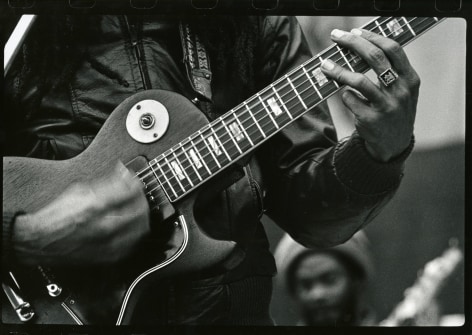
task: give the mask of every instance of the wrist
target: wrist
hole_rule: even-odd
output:
[[[380,150],[376,149],[374,145],[364,140],[364,147],[371,157],[373,159],[382,163],[386,163],[399,159],[397,158],[406,157],[411,153],[414,145],[414,136],[413,134],[407,144],[401,146],[399,150],[387,152]]]
[[[414,138],[411,139],[410,144],[400,155],[393,158],[386,162],[382,162],[373,158],[366,148],[364,139],[355,131],[350,137],[342,141],[336,146],[333,157],[333,163],[334,171],[339,180],[347,187],[358,194],[369,195],[381,194],[389,192],[398,186],[402,177],[405,161],[413,149],[414,143]]]

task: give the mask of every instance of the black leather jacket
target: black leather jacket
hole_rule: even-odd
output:
[[[241,179],[211,198],[211,204],[196,209],[202,225],[215,237],[237,240],[248,246],[249,272],[263,274],[273,273],[275,268],[260,220],[263,211],[298,241],[307,246],[330,246],[344,241],[371,220],[382,206],[390,199],[400,182],[404,161],[408,152],[389,164],[373,161],[364,149],[361,138],[355,133],[349,140],[338,142],[326,104],[321,104],[279,133],[257,150]],[[55,159],[65,159],[76,155],[86,148],[108,116],[118,104],[135,92],[153,88],[175,91],[192,100],[196,95],[190,84],[182,58],[182,51],[178,29],[178,21],[158,21],[149,16],[131,25],[126,16],[106,16],[101,20],[100,34],[87,45],[89,56],[79,67],[70,83],[58,87],[44,96],[38,108],[26,117],[31,106],[28,93],[36,89],[37,80],[27,82],[27,93],[22,97],[20,111],[10,107],[6,111],[16,119],[17,126],[4,129],[7,135],[6,149],[8,154]],[[269,84],[295,66],[305,61],[310,55],[305,39],[295,18],[279,17],[260,17],[260,42],[256,50],[255,87],[260,89]],[[227,73],[213,72],[213,111],[223,114],[253,93],[227,82]],[[111,78],[95,64],[103,64],[120,75],[121,79]],[[7,92],[14,78],[7,78]]]

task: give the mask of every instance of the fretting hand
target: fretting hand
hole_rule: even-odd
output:
[[[326,59],[322,65],[322,69],[325,74],[340,83],[349,86],[342,94],[342,99],[347,108],[352,112],[355,118],[355,126],[359,134],[365,141],[366,148],[373,158],[382,162],[386,162],[402,153],[409,145],[413,133],[420,82],[418,75],[411,66],[401,46],[396,42],[390,39],[365,30],[355,29],[350,32],[334,30],[331,35],[334,42],[353,51],[369,64],[379,77],[383,72],[391,81],[387,84],[381,83],[375,84],[366,75],[350,71]]]
[[[103,264],[112,263],[124,258],[131,253],[139,241],[150,232],[149,213],[149,207],[144,194],[142,183],[136,178],[120,163],[110,175],[93,182],[79,183],[72,185],[59,196],[45,207],[34,213],[18,216],[15,222],[12,238],[16,256],[20,263],[48,265],[97,264]]]

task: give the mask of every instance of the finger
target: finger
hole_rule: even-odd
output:
[[[143,189],[144,185],[140,178],[139,179],[136,175],[120,162],[118,162],[115,168],[116,177],[122,182],[123,187],[128,187],[130,191],[134,191],[141,190]]]
[[[353,51],[357,54],[379,75],[387,69],[391,68],[392,66],[384,51],[379,47],[368,40],[356,34],[334,29],[331,34],[333,41],[337,42],[340,46],[345,47]],[[361,31],[355,30],[356,33]]]
[[[407,74],[411,72],[412,68],[409,61],[407,56],[403,49],[399,43],[391,39],[374,33],[367,30],[361,29],[354,29],[351,31],[355,36],[360,36],[370,42],[377,46],[378,48],[382,49],[390,61],[393,67],[398,73],[403,74]]]
[[[346,89],[342,94],[342,100],[344,105],[357,117],[361,117],[365,116],[368,111],[370,111],[370,107],[368,102],[365,97],[358,92],[352,89]]]
[[[115,206],[119,206],[125,202],[129,201],[135,198],[143,192],[143,186],[135,176],[121,163],[117,163],[111,173],[104,178],[101,178],[96,181],[91,183],[91,187],[97,198],[104,202],[104,204]]]
[[[373,102],[379,102],[383,101],[383,94],[377,86],[369,79],[365,75],[348,70],[341,66],[328,59],[324,59],[321,66],[322,71],[329,77],[335,80],[341,84],[347,85],[357,90],[366,97],[369,101]]]

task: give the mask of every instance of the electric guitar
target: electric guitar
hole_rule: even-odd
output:
[[[324,76],[320,69],[321,60],[329,59],[352,71],[366,72],[370,66],[355,54],[334,44],[223,115],[210,123],[194,104],[178,94],[169,91],[151,90],[138,93],[125,100],[116,108],[102,127],[93,143],[81,154],[69,160],[53,161],[16,157],[4,157],[3,194],[3,210],[11,212],[21,209],[27,212],[36,211],[52,200],[57,193],[75,182],[88,180],[91,172],[98,176],[105,175],[119,160],[125,163],[143,183],[150,206],[156,213],[168,233],[167,239],[159,244],[152,241],[144,248],[131,269],[95,269],[93,278],[84,276],[84,269],[46,269],[41,267],[13,273],[4,290],[18,314],[25,312],[25,321],[35,323],[72,323],[85,324],[106,323],[119,325],[132,323],[135,306],[148,287],[158,280],[218,267],[231,268],[242,258],[241,251],[234,242],[214,239],[203,231],[194,218],[192,210],[197,194],[205,191],[207,185],[235,162],[248,154],[275,134],[340,89],[340,84]],[[393,39],[404,45],[437,24],[442,19],[415,17],[379,17],[366,24],[363,28]],[[10,307],[2,303],[2,322],[19,322]],[[43,279],[38,282],[31,280],[36,276]]]

